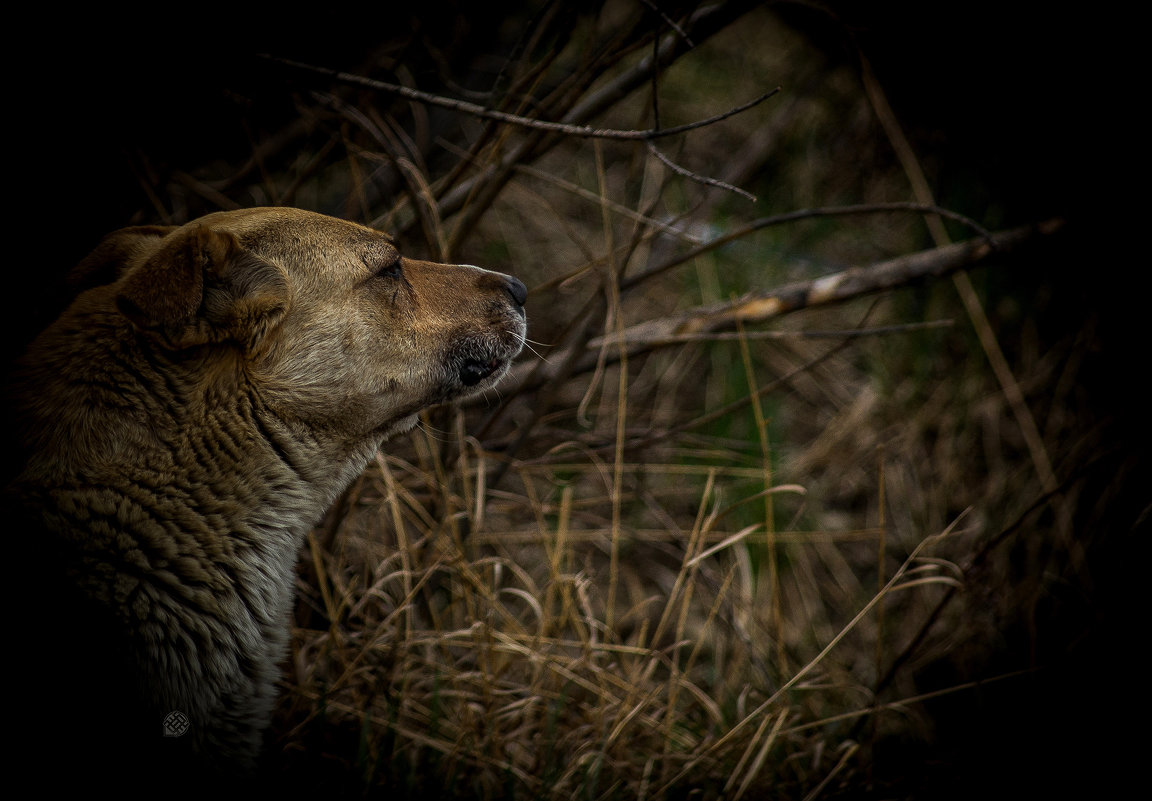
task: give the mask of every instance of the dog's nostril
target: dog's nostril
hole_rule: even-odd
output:
[[[523,306],[527,299],[528,291],[525,285],[518,279],[512,276],[506,276],[505,285],[506,290],[518,306]]]

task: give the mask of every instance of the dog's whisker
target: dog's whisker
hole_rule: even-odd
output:
[[[549,363],[548,357],[546,357],[533,347],[533,345],[538,345],[542,347],[551,347],[553,346],[546,343],[531,340],[525,336],[521,336],[522,345],[539,359],[545,363]]]
[[[525,348],[535,355],[539,359],[545,363],[548,363],[548,359],[539,352],[533,347],[529,344],[525,343]]]
[[[423,420],[418,420],[415,428],[421,430],[429,438],[437,442],[448,443],[454,440],[449,436],[450,432],[438,429],[436,427],[425,424]]]

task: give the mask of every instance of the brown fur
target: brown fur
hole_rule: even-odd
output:
[[[36,577],[30,608],[56,610],[31,625],[45,651],[44,708],[84,725],[83,749],[112,737],[104,751],[146,759],[178,752],[212,767],[253,765],[274,703],[278,666],[285,654],[297,552],[306,531],[365,465],[385,438],[412,428],[420,409],[491,388],[523,345],[525,289],[516,279],[481,269],[402,260],[388,237],[355,224],[295,209],[254,209],[210,215],[180,228],[129,228],[111,235],[75,270],[77,285],[88,289],[31,345],[15,384],[23,465],[7,497],[22,519],[26,566]],[[183,736],[162,738],[163,719],[174,710],[186,715],[191,726]],[[65,697],[63,711],[48,702]],[[46,729],[68,726],[57,718]]]

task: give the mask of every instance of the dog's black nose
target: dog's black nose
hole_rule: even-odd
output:
[[[523,306],[527,299],[528,291],[525,285],[518,279],[512,276],[505,276],[504,288],[516,303],[519,306]]]

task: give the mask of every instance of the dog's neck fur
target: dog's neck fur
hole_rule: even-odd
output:
[[[379,445],[379,437],[358,442],[321,439],[322,434],[282,417],[268,404],[245,369],[242,354],[229,343],[204,346],[235,353],[234,360],[215,358],[211,372],[201,367],[210,361],[192,353],[169,353],[138,337],[125,319],[110,309],[95,327],[88,316],[86,329],[69,324],[69,314],[32,344],[22,372],[29,385],[41,388],[19,413],[26,457],[21,484],[116,486],[128,471],[136,481],[150,473],[155,484],[177,487],[203,487],[210,491],[186,495],[187,512],[212,513],[204,504],[230,503],[232,518],[239,507],[247,512],[241,516],[260,528],[290,529],[297,535],[313,523],[368,462]],[[181,419],[176,410],[195,409],[199,419]],[[129,352],[149,349],[147,358],[130,358]],[[239,432],[259,431],[258,439],[238,437]],[[72,375],[79,365],[90,372],[83,377]],[[202,398],[200,403],[186,402],[194,393]],[[157,364],[158,369],[127,367]],[[85,306],[100,298],[84,298]],[[107,358],[124,352],[124,358]]]
[[[25,461],[23,471],[8,490],[7,500],[24,512],[43,553],[72,590],[113,609],[132,596],[157,608],[194,609],[215,628],[215,638],[236,644],[214,650],[203,645],[197,661],[178,665],[189,674],[177,679],[162,654],[170,632],[138,629],[133,647],[145,652],[134,660],[142,672],[132,680],[154,711],[182,710],[200,724],[197,736],[228,736],[208,749],[229,754],[241,764],[255,755],[275,700],[276,669],[286,650],[296,559],[307,531],[373,456],[379,441],[339,442],[276,414],[244,368],[242,357],[207,360],[190,353],[141,352],[150,348],[115,311],[92,318],[90,311],[83,328],[67,314],[33,344],[23,367],[23,380],[39,391],[20,409]],[[226,661],[242,652],[251,665],[242,671]],[[242,678],[244,685],[222,686],[219,677]],[[213,718],[221,709],[234,719],[222,724]],[[220,692],[190,692],[186,688],[215,688]],[[113,572],[91,570],[97,560]]]

